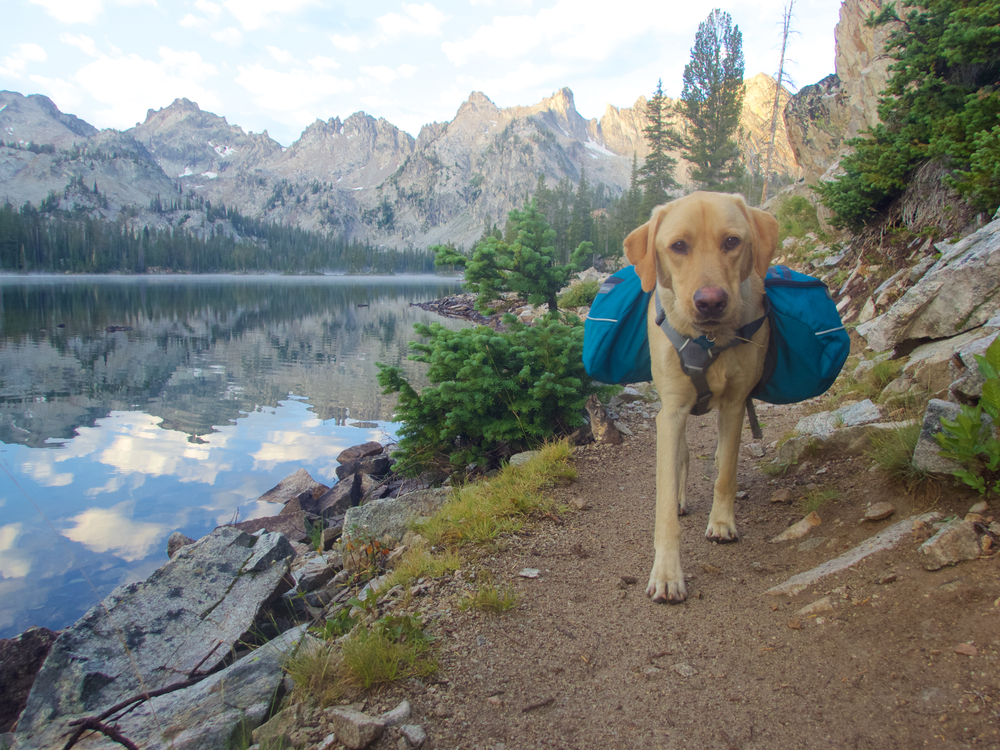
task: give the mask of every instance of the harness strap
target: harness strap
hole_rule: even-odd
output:
[[[748,342],[761,327],[770,313],[770,303],[765,294],[763,298],[764,310],[763,316],[737,329],[732,339],[726,345],[717,346],[705,336],[694,339],[682,335],[667,322],[666,314],[657,292],[654,293],[656,313],[655,322],[671,342],[678,354],[683,372],[691,379],[697,393],[697,399],[690,413],[696,415],[703,415],[709,411],[709,402],[713,394],[707,383],[707,371],[722,352]]]

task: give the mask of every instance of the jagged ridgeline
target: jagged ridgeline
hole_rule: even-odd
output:
[[[631,108],[608,107],[602,117],[586,120],[576,111],[572,91],[563,89],[534,106],[499,108],[482,93],[473,93],[450,122],[427,124],[415,139],[385,120],[362,113],[316,121],[287,149],[264,133],[249,133],[183,98],[160,110],[149,110],[144,121],[125,131],[98,130],[75,116],[62,113],[47,97],[0,91],[0,205],[7,203],[0,232],[0,260],[5,270],[139,270],[159,267],[177,270],[430,270],[433,262],[423,249],[444,242],[469,250],[489,226],[499,224],[537,190],[541,174],[560,203],[549,216],[559,231],[559,210],[583,210],[573,202],[583,181],[594,223],[630,189],[633,157],[645,158],[646,99],[641,96]],[[773,99],[774,80],[761,74],[747,81],[749,102]],[[780,137],[777,172],[790,179],[799,175],[786,138]],[[760,114],[746,106],[744,131],[757,134]],[[761,138],[751,137],[743,144],[750,164]],[[620,239],[608,236],[603,244],[620,251]],[[683,184],[687,167],[682,161],[677,176]]]

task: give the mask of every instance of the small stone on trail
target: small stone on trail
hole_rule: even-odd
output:
[[[746,447],[747,452],[753,457],[758,458],[763,458],[766,452],[764,446],[758,442],[748,443]]]
[[[706,573],[715,575],[721,573],[721,569],[713,565],[706,563],[702,564],[702,570]]]
[[[790,489],[784,488],[775,492],[770,501],[772,503],[789,503],[792,499],[792,493]]]
[[[741,490],[736,493],[735,497],[737,500],[741,500],[746,499],[749,495],[749,493]]]
[[[590,502],[583,498],[575,497],[569,501],[569,506],[576,510],[581,511],[589,510],[592,506],[591,506]]]
[[[397,707],[382,714],[378,717],[384,726],[399,726],[409,719],[411,712],[411,708],[410,704],[407,700],[403,700]]]
[[[796,551],[802,552],[806,552],[818,547],[827,541],[827,537],[816,537],[799,544]]]
[[[787,622],[788,628],[795,630],[802,630],[802,625],[801,620],[797,618],[793,618]]]
[[[697,670],[688,664],[680,663],[672,666],[671,668],[674,672],[683,677],[690,677],[698,674]]]
[[[634,585],[639,582],[637,577],[631,576],[621,576],[620,580],[623,585]]]
[[[536,579],[540,576],[540,569],[530,568],[524,568],[519,572],[519,576],[524,577],[522,578]]]
[[[956,519],[943,527],[932,537],[918,548],[918,553],[923,559],[924,568],[928,570],[936,570],[946,566],[977,558],[981,550],[977,533],[973,524],[963,520]]]
[[[897,581],[897,573],[891,573],[879,579],[878,583],[881,585],[885,585],[893,583]]]
[[[806,535],[813,527],[821,524],[821,520],[817,513],[813,511],[800,521],[789,527],[782,533],[770,540],[771,543],[778,543],[798,539]]]
[[[975,504],[969,509],[968,513],[975,514],[982,514],[984,515],[988,513],[990,509],[988,503],[985,501],[980,501]]]
[[[329,719],[338,740],[352,750],[362,750],[380,737],[384,730],[384,725],[380,720],[354,710],[342,707],[327,708],[325,713]]]
[[[966,643],[962,643],[956,646],[954,650],[956,654],[970,656],[976,656],[978,652],[976,646]]]
[[[426,743],[427,736],[422,727],[418,725],[404,725],[399,728],[402,734],[402,739],[410,750],[415,750],[422,747]]]
[[[826,596],[798,610],[796,614],[801,617],[807,617],[821,613],[833,611],[834,607],[831,597]]]
[[[883,520],[891,516],[896,510],[894,506],[888,502],[878,502],[869,506],[866,511],[864,516],[863,521],[876,521]]]

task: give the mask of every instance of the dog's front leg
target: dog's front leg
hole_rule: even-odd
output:
[[[734,505],[737,488],[737,467],[743,420],[744,401],[720,402],[718,416],[718,440],[716,454],[716,466],[718,474],[715,482],[713,502],[706,531],[706,538],[711,541],[725,543],[738,541],[738,534],[735,521]]]
[[[687,596],[680,558],[681,531],[679,521],[679,505],[684,496],[684,483],[687,472],[687,452],[685,435],[688,407],[672,407],[665,402],[656,419],[657,427],[656,504],[654,540],[655,557],[646,593],[657,602],[681,603]]]

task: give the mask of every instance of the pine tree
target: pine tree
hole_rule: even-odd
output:
[[[679,110],[686,122],[682,155],[694,165],[689,175],[701,190],[734,190],[744,169],[739,160],[739,148],[734,136],[738,128],[744,96],[744,59],[742,49],[742,35],[738,26],[733,26],[729,13],[716,9],[699,25],[689,63],[685,66]]]
[[[647,117],[650,123],[644,129],[644,134],[650,150],[643,164],[640,181],[644,190],[642,213],[647,217],[655,206],[663,204],[669,200],[669,191],[679,187],[673,175],[678,162],[668,154],[668,149],[677,145],[677,137],[667,120],[670,113],[668,104],[662,89],[662,80],[659,80],[653,95],[647,104]]]

